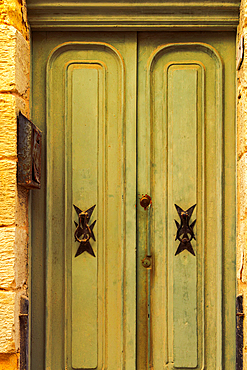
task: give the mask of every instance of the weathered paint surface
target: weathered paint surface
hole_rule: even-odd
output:
[[[135,213],[138,208],[139,233],[138,238],[138,302],[137,306],[138,334],[138,369],[153,368],[203,368],[205,361],[210,369],[219,369],[222,363],[226,369],[234,368],[235,305],[234,224],[234,162],[234,78],[235,74],[234,49],[235,36],[233,32],[222,35],[211,33],[203,36],[198,32],[172,34],[163,32],[150,32],[142,34],[118,32],[74,32],[73,37],[65,32],[35,32],[33,36],[34,44],[34,115],[47,137],[47,154],[48,188],[33,198],[33,224],[35,237],[32,242],[34,273],[32,279],[32,289],[35,295],[32,301],[33,317],[32,338],[33,342],[32,363],[36,369],[87,368],[126,369],[135,370],[135,238],[136,232]],[[174,202],[185,209],[196,203],[197,240],[193,241],[196,257],[184,252],[175,257],[175,213]],[[97,203],[94,213],[96,240],[93,244],[96,259],[86,253],[74,258],[77,247],[73,240],[75,214],[72,203],[85,209]],[[136,199],[135,146],[136,82],[138,89],[138,147],[139,191]],[[146,212],[139,204],[139,197],[152,191],[152,206]],[[222,183],[222,142],[225,148],[224,163],[229,174],[226,190]],[[153,269],[145,270],[140,262],[151,249]],[[46,364],[43,357],[45,340],[40,340],[46,311]],[[224,91],[221,58],[225,61],[227,68]],[[228,212],[223,214],[224,224],[221,219],[223,193]],[[120,115],[123,110],[128,118],[124,119],[126,130],[122,130]],[[47,203],[47,224],[39,215],[44,212],[45,199]],[[222,116],[222,92],[227,106]],[[49,231],[46,245],[44,228]],[[43,300],[45,282],[47,300]],[[127,107],[122,108],[122,96]],[[222,290],[222,274],[225,286]],[[120,153],[126,148],[125,156]],[[225,237],[222,243],[223,228]],[[123,74],[122,60],[125,66]]]
[[[192,34],[139,33],[138,114],[138,196],[147,191],[152,198],[152,206],[148,212],[138,207],[138,294],[137,319],[138,345],[139,349],[137,367],[160,369],[188,368],[233,369],[235,362],[235,350],[233,344],[235,340],[235,246],[232,242],[235,238],[235,195],[234,98],[233,94],[235,69],[234,52],[235,35],[230,33],[219,37],[215,34]],[[195,256],[186,251],[174,256],[179,243],[175,239],[176,226],[173,220],[178,218],[174,204],[180,205],[184,210],[197,203],[193,219],[196,218],[196,241],[191,242],[195,251]],[[149,271],[143,271],[140,261],[150,252],[153,257],[153,268]],[[229,173],[226,187],[223,182],[222,173]],[[222,71],[222,59],[226,69],[224,82]],[[227,213],[221,208],[224,201],[227,205]],[[226,87],[223,94],[223,80]],[[224,233],[224,240],[220,239]],[[224,118],[224,130],[222,125]]]
[[[105,29],[113,28],[133,30],[140,30],[161,28],[169,31],[183,27],[189,27],[190,31],[193,27],[202,29],[206,27],[225,29],[234,29],[238,23],[238,18],[239,0],[218,0],[217,2],[213,0],[202,1],[198,0],[181,1],[173,0],[169,1],[157,0],[149,0],[127,1],[125,0],[104,2],[100,0],[88,1],[79,1],[75,2],[64,0],[27,0],[29,12],[29,20],[32,27],[39,30],[49,27],[54,30],[70,28],[82,29],[84,27],[98,29],[102,27]]]
[[[134,369],[135,365],[135,200],[136,193],[135,188],[135,133],[136,33],[101,34],[87,33],[87,42],[79,33],[77,42],[66,42],[67,34],[60,34],[65,43],[52,50],[49,43],[42,58],[52,56],[48,59],[47,76],[47,101],[49,116],[47,122],[47,162],[49,181],[47,200],[47,228],[49,236],[47,254],[47,312],[46,327],[47,337],[46,366],[52,369],[59,369],[65,367],[79,369],[121,369],[126,362],[126,369]],[[74,225],[73,221],[77,219],[72,204],[77,204],[82,210],[97,204],[92,217],[97,220],[95,230],[96,242],[91,242],[97,258],[85,253],[75,258],[77,247],[73,238]],[[60,231],[60,225],[64,225],[66,231],[60,243],[55,242]],[[43,84],[46,80],[44,75],[39,77]],[[126,80],[125,67],[128,71],[129,81]],[[50,35],[52,43],[58,41]],[[38,365],[33,358],[33,367]],[[65,96],[65,117],[63,96]],[[37,105],[43,112],[43,105]],[[126,183],[129,188],[126,194]],[[62,348],[66,350],[65,357]]]

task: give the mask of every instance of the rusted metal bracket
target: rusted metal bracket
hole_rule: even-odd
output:
[[[243,368],[243,323],[244,319],[243,306],[243,297],[244,296],[240,295],[236,297],[236,370],[242,370]]]
[[[25,296],[21,296],[20,305],[20,313],[19,317],[20,323],[20,370],[28,370],[29,347],[29,301],[27,297]]]
[[[17,141],[18,163],[18,169],[17,174],[18,184],[23,186],[27,188],[41,188],[41,154],[42,136],[42,132],[29,120],[23,115],[20,112],[17,121],[17,125],[18,137]]]

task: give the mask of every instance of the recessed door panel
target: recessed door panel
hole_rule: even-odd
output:
[[[166,69],[167,79],[164,83],[166,84],[168,119],[168,166],[171,170],[168,173],[168,187],[172,192],[172,196],[175,202],[170,204],[171,212],[173,212],[174,204],[180,205],[184,210],[197,203],[197,174],[198,172],[197,153],[202,152],[201,137],[196,135],[200,131],[201,123],[201,116],[198,111],[200,111],[204,102],[200,99],[204,86],[203,82],[204,70],[202,66],[194,64],[172,64]],[[173,311],[173,315],[174,357],[176,367],[197,368],[197,288],[201,288],[197,282],[197,269],[196,258],[192,253],[196,248],[196,244],[193,240],[192,247],[189,253],[179,251],[178,242],[174,244],[174,232],[169,237],[168,248],[172,250],[174,256],[174,248],[177,243],[178,258],[173,258],[173,266],[169,272],[173,289]],[[174,225],[171,223],[168,227],[174,230]],[[196,212],[193,212],[193,218],[196,218]],[[175,214],[175,219],[179,219],[178,214]],[[201,162],[198,166],[202,167]]]
[[[72,194],[73,204],[86,206],[85,210],[98,201],[97,193],[103,193],[102,188],[102,184],[98,184],[98,136],[101,143],[105,125],[103,120],[104,102],[103,96],[105,79],[104,69],[98,64],[91,63],[72,63],[68,68],[68,117],[71,117],[71,132],[72,140],[67,143],[67,147],[72,147],[72,156],[68,156],[68,169],[71,162],[72,171]],[[104,281],[103,276],[98,276],[97,265],[91,255],[84,254],[79,258],[75,258],[76,251],[79,247],[78,243],[74,244],[72,251],[72,265],[71,288],[72,297],[71,301],[72,319],[72,368],[97,368],[98,299],[98,281]],[[70,219],[72,220],[76,214],[74,208]],[[90,241],[94,250],[97,245],[92,241]],[[98,239],[97,229],[95,227],[94,232]],[[100,151],[99,158],[103,157]],[[92,216],[98,215],[95,211]],[[104,245],[101,240],[100,245]],[[102,214],[100,218],[102,221]],[[100,295],[102,298],[102,291]]]

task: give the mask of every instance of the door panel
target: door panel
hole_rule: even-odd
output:
[[[48,160],[48,173],[50,184],[48,201],[54,205],[48,209],[48,219],[55,220],[49,225],[51,250],[48,256],[48,260],[58,257],[59,252],[61,262],[65,253],[64,266],[48,265],[48,289],[47,333],[52,327],[53,348],[58,350],[62,343],[58,343],[54,327],[54,317],[61,319],[57,313],[57,303],[54,296],[62,286],[60,282],[65,274],[64,290],[65,301],[64,315],[66,340],[64,344],[68,363],[73,369],[120,368],[122,363],[124,321],[125,267],[125,184],[125,130],[124,123],[125,85],[124,64],[122,56],[111,44],[97,42],[65,43],[54,50],[48,62],[47,73],[48,115],[48,158],[54,158],[52,162]],[[95,229],[96,243],[90,241],[97,256],[95,259],[88,253],[75,257],[78,246],[73,240],[74,222],[76,215],[73,205],[85,210],[96,204],[96,211],[92,214],[97,221]],[[61,225],[65,226],[64,250],[55,242],[61,233]],[[51,367],[58,366],[52,349],[51,356],[47,360]],[[65,168],[65,174],[59,190],[57,180]],[[135,52],[130,62],[135,63]],[[65,118],[63,114],[64,98],[65,100]],[[132,274],[132,286],[136,282]],[[54,280],[58,288],[54,290]],[[61,332],[60,339],[64,340]]]
[[[234,302],[234,278],[231,287],[222,285],[222,275],[224,267],[234,262],[234,252],[222,258],[229,232],[234,232],[234,222],[229,230],[223,230],[225,214],[223,199],[223,194],[233,201],[235,192],[233,180],[231,190],[226,196],[223,163],[228,160],[230,153],[225,152],[223,141],[226,129],[234,124],[234,94],[224,92],[223,68],[226,76],[233,76],[227,87],[234,91],[234,60],[229,61],[227,53],[233,52],[234,39],[221,46],[218,39],[200,34],[189,37],[182,34],[141,33],[138,42],[138,196],[147,193],[152,197],[152,206],[146,210],[138,206],[138,312],[142,312],[137,318],[137,348],[145,349],[137,353],[137,368],[141,369],[150,366],[155,369],[191,368],[196,369],[217,369],[234,367],[234,348],[229,349],[227,361],[223,358],[224,344],[223,334],[226,323],[230,320],[234,329],[234,316],[228,318],[224,317],[224,291],[228,291]],[[177,228],[174,220],[181,221],[174,205],[176,204],[185,210],[196,204],[190,223],[196,219],[196,239],[191,242],[195,256],[186,249],[176,255],[180,242],[176,238]],[[148,270],[144,269],[141,262],[145,255],[152,255],[152,268]],[[234,343],[234,331],[228,328],[232,343]],[[234,162],[234,145],[232,141],[231,154]]]
[[[231,33],[140,32],[138,36],[133,32],[38,32],[33,34],[33,120],[45,133],[47,145],[47,175],[43,173],[47,188],[33,194],[32,241],[32,369],[39,370],[83,369],[134,370],[155,369],[233,369],[235,361],[234,344],[235,338],[235,184],[234,71],[235,35]],[[90,223],[97,219],[94,229],[96,240],[90,242],[96,257],[85,252],[75,257],[80,243],[74,241],[75,223],[79,221],[73,203],[83,211],[96,204]],[[181,222],[174,203],[184,210],[196,204],[190,223],[196,219],[195,236],[191,243],[195,256],[186,249],[175,255],[179,245],[175,220]],[[145,210],[140,206],[140,197],[149,193],[153,204]],[[144,268],[142,262],[146,255],[151,255],[151,269]],[[46,285],[46,300],[44,304],[42,289]],[[46,220],[39,215],[43,213],[46,203]]]
[[[136,165],[132,158],[136,143],[135,131],[136,127],[136,34],[118,34],[116,38],[109,34],[101,34],[101,39],[96,35],[75,33],[71,43],[64,33],[49,38],[46,49],[47,61],[47,80],[46,84],[47,104],[47,223],[46,288],[47,292],[46,309],[46,359],[45,368],[54,369],[113,369],[126,367],[132,370],[135,366],[135,350],[136,290],[135,233]],[[90,240],[96,259],[86,251],[75,258],[79,245],[75,240],[74,234],[79,218],[72,204],[84,211],[95,204],[97,205],[89,222],[97,220],[94,229],[96,241]],[[60,41],[57,45],[57,39],[60,35]]]

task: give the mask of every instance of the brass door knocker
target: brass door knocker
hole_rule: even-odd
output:
[[[190,225],[189,222],[191,217],[195,207],[196,207],[196,204],[191,207],[185,211],[177,205],[175,203],[175,206],[181,221],[180,225],[177,220],[174,220],[176,224],[177,228],[177,231],[175,240],[179,240],[181,242],[180,243],[176,251],[175,256],[182,252],[184,250],[188,250],[191,254],[195,256],[195,254],[193,248],[191,244],[192,239],[196,240],[195,235],[193,229],[195,225],[196,221],[196,218]]]
[[[78,215],[79,217],[79,224],[78,224],[74,234],[75,238],[75,240],[81,243],[85,243],[89,240],[92,235],[91,229],[90,228],[87,223],[89,220],[88,213],[86,212],[82,212]],[[83,234],[84,238],[85,239],[79,239],[78,234],[81,234],[80,230],[84,230],[86,232]]]
[[[75,241],[79,242],[80,244],[76,253],[75,256],[76,257],[83,253],[85,251],[89,253],[91,255],[95,257],[95,255],[89,240],[90,240],[91,237],[95,242],[96,240],[93,231],[94,225],[95,227],[96,220],[89,226],[88,224],[91,216],[96,205],[92,206],[92,207],[85,211],[83,211],[77,207],[78,206],[73,205],[78,215],[78,223],[74,221],[76,228],[75,232],[74,233]]]

